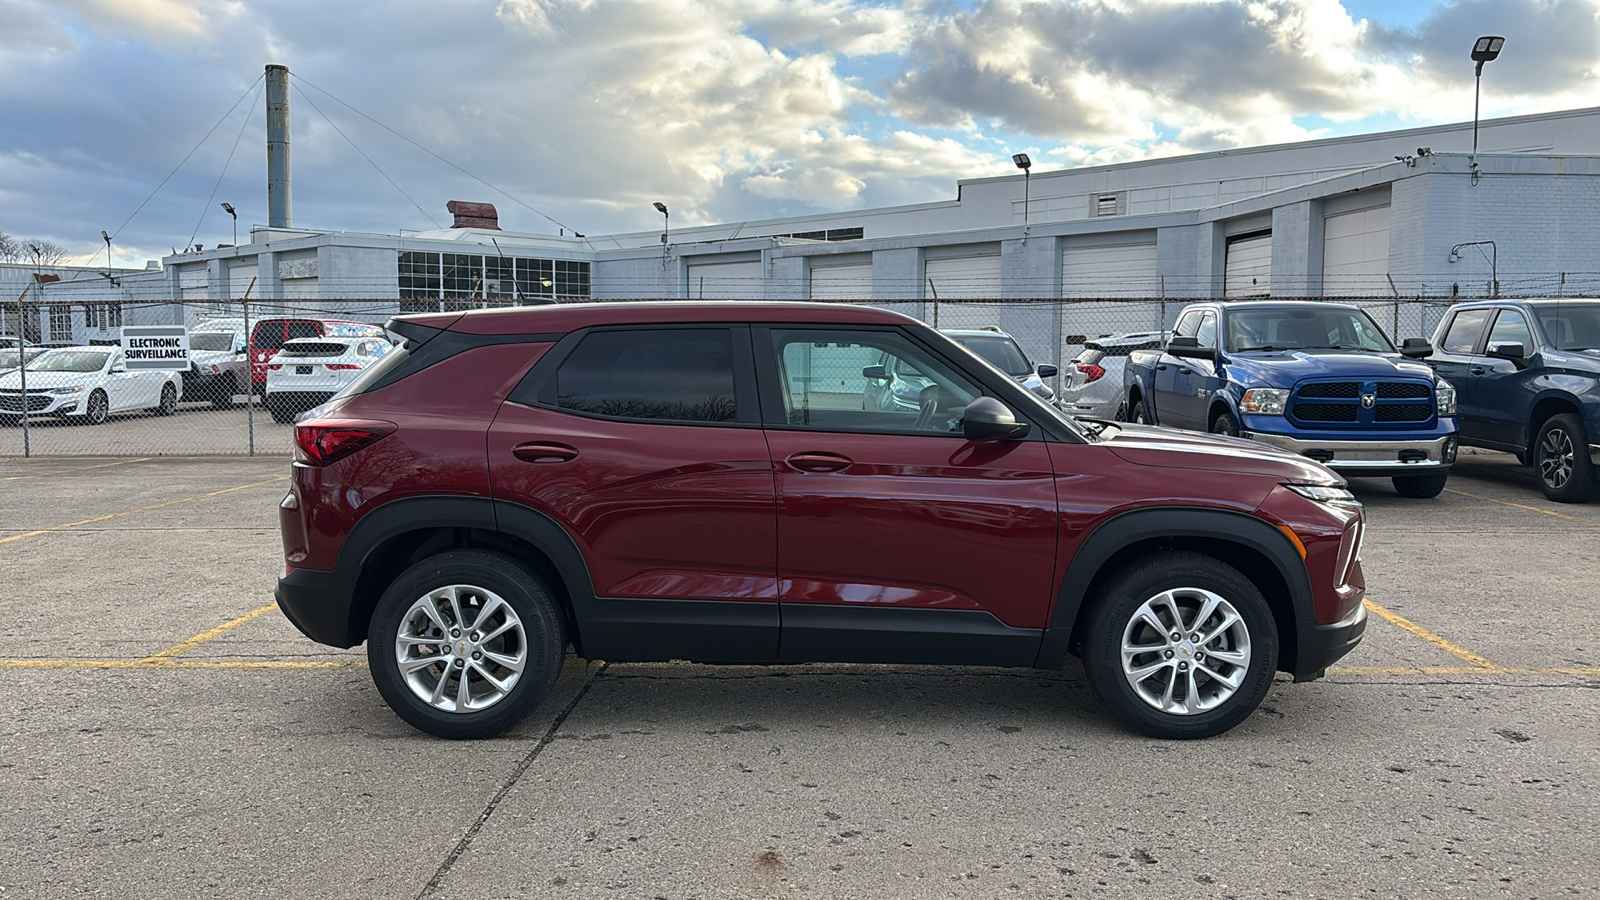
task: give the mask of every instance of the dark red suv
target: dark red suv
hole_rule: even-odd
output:
[[[890,311],[814,304],[709,302],[591,304],[398,317],[388,327],[406,342],[297,428],[293,487],[280,506],[286,562],[276,596],[288,619],[313,640],[345,648],[367,641],[372,674],[385,700],[412,725],[442,737],[486,737],[514,725],[547,694],[570,643],[581,658],[762,664],[856,662],[1060,668],[1069,653],[1081,656],[1096,692],[1131,727],[1162,738],[1208,737],[1236,725],[1260,703],[1277,669],[1309,681],[1358,643],[1365,626],[1361,509],[1336,475],[1308,460],[1252,442],[1113,422],[1071,420],[937,331]],[[917,394],[869,409],[862,399],[888,378],[885,358]]]

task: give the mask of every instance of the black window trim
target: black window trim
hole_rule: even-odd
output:
[[[743,323],[715,322],[672,322],[668,323],[637,323],[584,327],[568,333],[540,358],[507,397],[506,401],[587,419],[638,424],[725,428],[762,428],[749,326]],[[588,335],[598,332],[685,330],[719,330],[728,331],[734,366],[736,419],[732,421],[714,421],[614,416],[587,412],[560,406],[556,395],[558,370]]]
[[[1483,355],[1485,341],[1500,307],[1490,306],[1488,307],[1474,307],[1454,310],[1441,336],[1438,351],[1447,355],[1457,355],[1474,356]],[[1469,349],[1464,351],[1445,350],[1452,329],[1461,315],[1483,312],[1485,317]]]

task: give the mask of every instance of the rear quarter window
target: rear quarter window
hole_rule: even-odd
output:
[[[576,412],[619,418],[695,422],[732,422],[738,417],[730,333],[725,329],[673,329],[665,330],[598,331],[587,335],[558,369],[556,377],[557,406]]]

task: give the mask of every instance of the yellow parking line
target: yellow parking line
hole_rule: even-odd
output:
[[[365,661],[286,661],[270,660],[248,661],[218,660],[181,660],[153,657],[140,660],[76,659],[38,659],[0,660],[0,668],[66,668],[165,669],[181,668],[194,669],[332,669],[365,667]]]
[[[141,661],[146,663],[175,657],[194,647],[219,636],[276,608],[276,602],[258,608],[209,630],[193,636],[177,644],[157,652]]]
[[[1476,666],[1478,671],[1500,673],[1506,670],[1483,657],[1461,647],[1417,625],[1404,617],[1390,611],[1368,600],[1363,600],[1369,610],[1401,628],[1430,643]]]
[[[82,466],[45,472],[41,472],[0,478],[0,481],[8,481],[49,476],[121,465],[136,462],[148,461],[154,457],[131,459],[122,459],[112,462],[88,466]]]
[[[247,484],[132,510],[124,511],[12,536],[0,539],[0,545],[68,529],[83,525],[96,523],[124,516],[158,509],[246,489],[288,480],[290,476],[285,475],[263,481]]]
[[[1445,491],[1473,499],[1525,510],[1577,522],[1596,527],[1600,527],[1600,521],[1571,515],[1531,506],[1487,497],[1447,487]]]
[[[1399,675],[1404,676],[1427,675],[1543,675],[1582,676],[1592,677],[1600,676],[1600,668],[1551,668],[1539,669],[1517,668],[1499,668],[1491,670],[1480,667],[1336,667],[1327,669],[1328,675]]]

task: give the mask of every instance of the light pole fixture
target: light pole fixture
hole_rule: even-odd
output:
[[[1479,105],[1481,90],[1481,76],[1485,62],[1496,60],[1506,39],[1502,36],[1482,36],[1475,41],[1470,57],[1475,63],[1475,89],[1474,104],[1473,145],[1470,166],[1473,184],[1477,183],[1479,178],[1478,165],[1476,159],[1478,148],[1479,116]]]
[[[1025,226],[1029,221],[1029,191],[1031,175],[1031,160],[1026,153],[1013,154],[1012,159],[1016,167],[1024,171],[1025,181],[1025,195],[1024,212]]]
[[[1497,257],[1497,247],[1494,240],[1482,240],[1459,243],[1451,247],[1447,261],[1451,263],[1457,262],[1461,256],[1460,251],[1466,247],[1480,247],[1486,245],[1490,247],[1489,261],[1491,262],[1491,296],[1498,297]]]
[[[102,230],[101,235],[107,247],[107,266],[108,270],[113,268],[112,257],[112,240],[107,231]]]
[[[664,218],[663,231],[660,239],[662,244],[663,250],[662,264],[664,269],[667,265],[669,252],[668,248],[670,228],[670,216],[668,208],[663,202],[657,201],[652,204],[656,210],[662,214]]]
[[[221,202],[221,208],[233,218],[233,242],[235,247],[237,247],[237,213],[235,208],[228,202]]]

